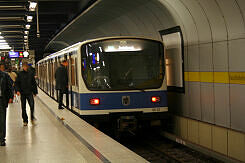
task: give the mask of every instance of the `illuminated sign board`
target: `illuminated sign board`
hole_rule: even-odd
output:
[[[9,51],[9,58],[26,58],[30,55],[29,54],[27,51],[22,52],[24,51],[19,52],[11,51]]]
[[[9,53],[9,57],[12,58],[18,58],[19,56],[19,52],[11,51]]]

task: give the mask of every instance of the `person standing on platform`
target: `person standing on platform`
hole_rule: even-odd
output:
[[[12,103],[13,95],[14,97],[13,92],[11,77],[10,79],[9,75],[2,71],[4,67],[4,64],[2,63],[0,63],[0,146],[4,146],[6,145],[5,141],[6,133],[6,110],[8,106],[8,103]]]
[[[55,73],[56,86],[56,90],[57,90],[59,94],[58,96],[58,100],[59,104],[58,109],[63,109],[62,105],[63,101],[63,94],[66,94],[66,102],[68,102],[67,98],[68,88],[68,72],[67,70],[68,62],[67,60],[63,60],[61,63],[61,66],[57,68],[56,72]]]
[[[28,64],[25,62],[23,62],[22,65],[23,71],[20,72],[17,77],[15,84],[18,97],[19,95],[21,96],[21,100],[22,114],[23,122],[24,126],[27,126],[28,122],[28,117],[26,111],[26,99],[28,102],[30,107],[31,113],[31,121],[33,125],[35,125],[36,117],[35,119],[34,112],[34,99],[33,95],[36,96],[38,92],[37,89],[37,85],[35,79],[33,75],[29,70],[28,72]]]
[[[4,72],[5,70],[5,65],[2,61],[0,64],[0,71]]]

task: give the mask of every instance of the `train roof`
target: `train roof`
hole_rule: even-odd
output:
[[[52,58],[62,55],[65,53],[73,51],[76,49],[78,49],[81,45],[101,40],[116,39],[124,39],[128,38],[135,39],[142,39],[155,41],[159,42],[163,42],[155,39],[145,37],[131,36],[114,36],[112,37],[105,37],[93,39],[82,41],[84,42],[79,42],[63,49],[54,53],[51,54],[45,57],[36,63],[40,63],[49,59]]]

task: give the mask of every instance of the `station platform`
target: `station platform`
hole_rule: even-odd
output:
[[[21,107],[19,101],[9,105],[7,113],[7,126],[6,147],[0,147],[0,163],[43,163],[41,162],[50,163],[86,163],[84,162],[93,163],[108,163],[112,162],[121,163],[143,163],[148,161],[125,147],[92,126],[66,109],[62,110],[57,109],[58,105],[56,102],[39,89],[39,93],[35,99],[35,115],[37,119],[36,125],[28,124],[28,126],[23,126],[21,115]],[[29,115],[29,107],[27,104],[27,114]]]

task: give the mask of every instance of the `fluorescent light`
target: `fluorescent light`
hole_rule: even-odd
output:
[[[0,43],[5,43],[7,41],[5,40],[0,40]]]
[[[7,49],[11,49],[11,47],[0,47],[1,50]]]
[[[24,36],[24,39],[28,39],[28,36]]]
[[[35,11],[37,4],[36,2],[29,2],[29,11]]]
[[[27,36],[29,33],[29,31],[24,31],[24,32]]]
[[[24,40],[24,42],[28,42],[28,40]]]
[[[32,22],[33,18],[33,16],[27,16],[27,22]]]
[[[4,37],[2,36],[0,36],[0,39],[4,39]]]
[[[8,43],[4,42],[6,43],[1,43],[0,41],[0,46],[3,45],[8,45]]]
[[[31,25],[28,24],[26,25],[25,26],[26,29],[30,29]]]
[[[7,45],[3,46],[5,45],[0,45],[0,49],[11,49],[11,47]]]

